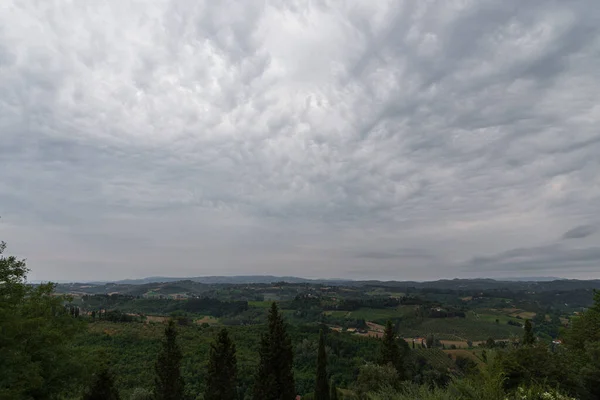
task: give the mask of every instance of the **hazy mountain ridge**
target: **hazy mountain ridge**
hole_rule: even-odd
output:
[[[121,284],[138,285],[152,283],[160,283],[186,281],[191,281],[199,283],[212,284],[258,284],[262,283],[269,284],[275,282],[297,283],[340,282],[349,282],[352,280],[336,279],[314,279],[286,276],[258,275],[240,276],[210,276],[188,277],[151,277],[136,279],[129,279],[114,281],[100,281],[86,282],[89,284],[100,285],[112,283],[117,284]]]
[[[151,277],[142,279],[132,279],[113,282],[63,283],[57,285],[57,291],[67,293],[105,294],[116,293],[135,295],[140,295],[150,292],[158,291],[162,293],[192,293],[198,295],[212,290],[216,287],[247,285],[272,285],[273,283],[284,282],[289,285],[314,285],[360,287],[368,286],[393,289],[408,293],[413,289],[420,290],[424,289],[438,291],[483,291],[492,290],[501,292],[505,290],[542,292],[547,291],[564,291],[600,289],[600,280],[578,280],[560,279],[549,281],[519,281],[487,279],[446,279],[434,281],[419,282],[415,281],[388,281],[368,280],[358,281],[333,279],[329,280],[290,277],[267,276],[215,276],[188,278]]]
[[[413,283],[420,285],[435,282],[475,282],[479,281],[486,282],[545,282],[571,280],[576,281],[580,280],[555,277],[525,277],[479,278],[464,278],[444,279],[429,281],[415,281],[381,280],[376,279],[370,280],[359,280],[335,278],[318,279],[289,276],[259,275],[236,275],[234,276],[209,276],[187,277],[164,277],[160,276],[132,279],[126,279],[114,281],[94,281],[76,282],[95,285],[116,284],[141,285],[151,283],[160,283],[186,281],[190,281],[209,284],[258,284],[263,283],[267,284],[275,282],[298,283],[367,283],[371,282],[376,283]],[[58,283],[76,283],[62,281]]]

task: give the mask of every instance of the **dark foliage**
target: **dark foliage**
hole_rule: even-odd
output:
[[[105,368],[100,371],[94,378],[93,383],[83,396],[83,400],[120,400],[119,392],[115,386],[115,382],[114,377],[110,370]]]
[[[293,352],[290,338],[287,333],[285,324],[276,304],[277,303],[273,303],[268,316],[268,332],[264,334],[261,339],[259,355],[260,359],[253,391],[255,400],[290,400],[295,398],[295,385],[293,372],[292,368],[293,364]]]
[[[215,343],[212,343],[210,351],[207,378],[206,376],[206,389],[204,395],[204,400],[232,400],[236,399],[237,393],[237,369],[236,348],[229,336],[227,329],[223,328],[219,333]]]
[[[182,400],[184,391],[184,385],[180,370],[180,366],[182,358],[182,354],[177,343],[177,333],[174,322],[170,320],[165,330],[165,338],[163,342],[163,346],[156,363],[155,395],[157,400]]]
[[[525,323],[523,339],[523,343],[521,343],[525,346],[529,346],[534,344],[535,342],[535,338],[532,325],[531,320],[527,319]]]
[[[320,332],[319,339],[317,359],[316,379],[314,395],[316,400],[329,400],[330,396],[329,382],[327,376],[327,356],[325,346],[325,337],[322,329]]]
[[[394,332],[394,328],[391,321],[387,321],[381,344],[378,362],[381,365],[392,364],[397,372],[400,380],[404,380],[406,378],[405,365],[405,356],[408,350],[408,346],[404,340],[397,341]]]

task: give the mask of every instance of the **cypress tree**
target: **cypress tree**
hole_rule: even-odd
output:
[[[525,323],[524,330],[523,345],[527,346],[529,345],[533,345],[535,342],[535,337],[533,332],[533,328],[531,322],[532,321],[528,319]]]
[[[334,383],[335,382],[331,382],[330,387],[330,395],[329,400],[338,400],[338,396],[337,389]]]
[[[157,400],[179,400],[183,398],[184,386],[183,380],[180,373],[180,367],[182,354],[176,342],[177,332],[173,320],[170,320],[165,330],[165,338],[162,349],[158,357],[155,367],[157,375],[155,381],[155,395]]]
[[[330,400],[330,394],[326,368],[327,368],[327,358],[325,346],[325,339],[323,329],[320,330],[317,361],[316,382],[314,396],[315,400]]]
[[[204,396],[204,400],[235,400],[237,396],[236,389],[237,368],[236,353],[236,346],[229,337],[227,329],[223,328],[219,333],[215,343],[211,344],[208,368],[208,373],[206,379],[206,389]]]
[[[291,400],[295,398],[295,386],[293,372],[293,353],[291,341],[286,331],[286,327],[282,317],[279,313],[276,303],[273,303],[268,316],[268,332],[262,335],[260,346],[260,360],[253,389],[253,396],[255,400]]]
[[[380,349],[380,353],[378,363],[381,365],[386,365],[391,363],[397,371],[400,379],[404,380],[404,364],[403,360],[404,352],[400,348],[395,338],[392,322],[388,319],[384,332]]]
[[[120,400],[119,393],[115,386],[114,378],[111,372],[106,368],[104,368],[96,375],[91,385],[83,396],[83,400]]]

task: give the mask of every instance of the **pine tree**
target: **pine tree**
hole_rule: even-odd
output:
[[[83,400],[119,400],[120,398],[118,391],[115,386],[114,378],[111,372],[105,368],[100,371],[96,376],[92,384],[83,396]]]
[[[177,332],[173,320],[170,320],[165,330],[165,338],[162,349],[158,357],[155,368],[157,375],[155,382],[155,395],[157,400],[179,400],[183,398],[184,386],[183,380],[180,373],[180,366],[182,354],[176,342]]]
[[[206,379],[206,389],[204,396],[204,400],[235,400],[237,396],[236,390],[237,386],[236,382],[237,376],[236,346],[229,337],[227,329],[223,328],[219,333],[215,343],[211,344],[208,368],[208,373]]]
[[[535,337],[533,332],[533,328],[531,322],[532,321],[528,319],[525,323],[524,330],[523,345],[527,346],[529,345],[533,345],[535,342]]]
[[[395,367],[399,375],[400,379],[404,379],[404,346],[401,350],[396,340],[393,328],[392,322],[388,320],[386,324],[382,341],[378,363],[381,365],[386,365],[390,363]]]
[[[323,330],[320,331],[317,360],[316,382],[314,396],[315,400],[330,400],[330,396],[329,385],[327,377],[327,356],[325,346],[325,339]]]
[[[295,398],[295,386],[293,372],[293,353],[291,341],[286,331],[286,327],[282,317],[279,313],[276,303],[273,303],[268,316],[268,332],[261,337],[260,350],[260,361],[253,389],[254,400],[291,400]]]
[[[338,394],[337,389],[334,383],[335,382],[331,382],[330,387],[330,395],[329,399],[332,400],[338,400]]]

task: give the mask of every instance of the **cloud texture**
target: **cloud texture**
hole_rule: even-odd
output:
[[[410,279],[481,275],[501,276],[523,265],[525,275],[560,272],[571,277],[600,277],[599,236],[576,227],[598,225],[600,198],[600,9],[594,0],[554,1],[481,0],[407,1],[111,1],[101,2],[4,0],[0,4],[0,232],[12,251],[28,257],[33,279],[105,279],[157,275],[270,274],[330,277]]]

